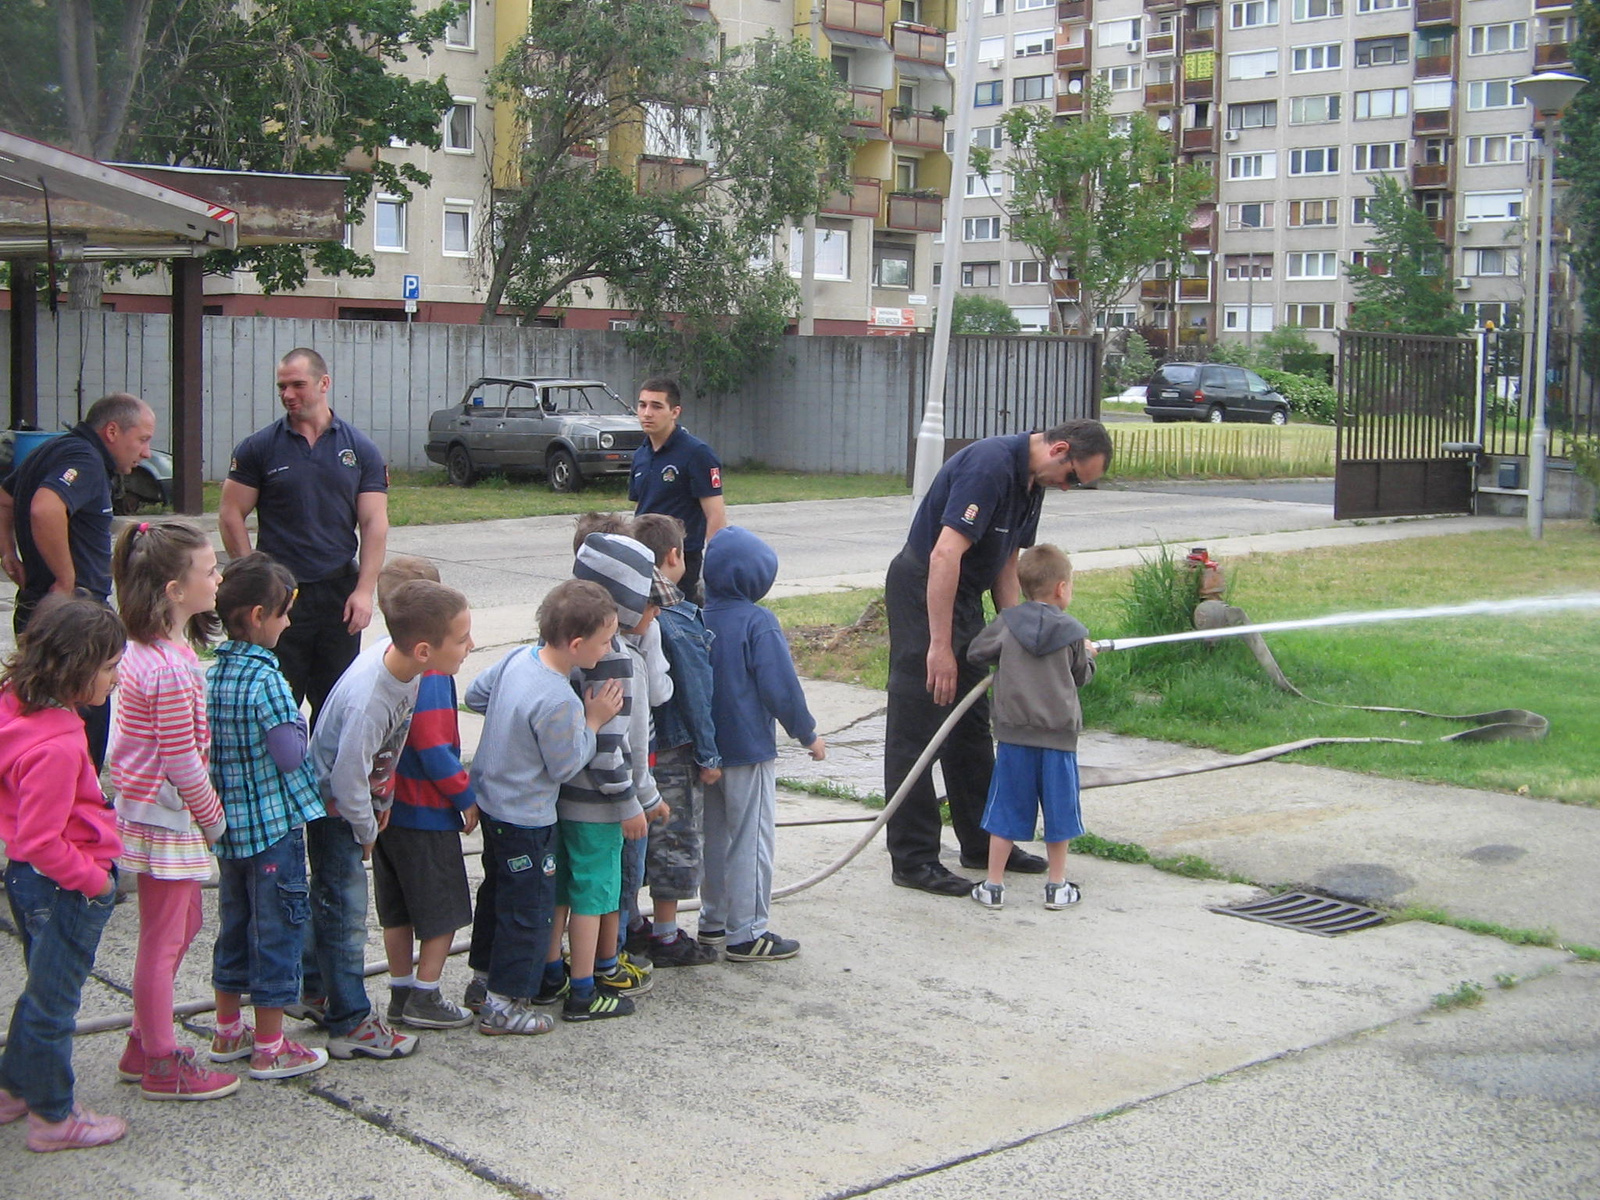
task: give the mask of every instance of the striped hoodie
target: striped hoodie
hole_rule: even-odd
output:
[[[406,742],[397,766],[394,803],[390,819],[391,826],[422,830],[459,831],[464,827],[460,813],[476,803],[474,788],[462,763],[455,682],[451,676],[431,671],[422,675]]]

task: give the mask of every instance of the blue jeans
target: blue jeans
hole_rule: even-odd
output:
[[[638,901],[640,891],[645,881],[648,837],[623,841],[621,868],[622,884],[618,930],[618,952],[622,950],[627,938],[628,930],[642,919]]]
[[[326,1027],[331,1036],[342,1037],[362,1023],[371,1012],[364,975],[368,903],[368,884],[361,845],[355,841],[349,822],[331,815],[308,822],[304,829],[309,860],[311,921],[307,927],[302,988],[305,996],[327,998]]]
[[[5,871],[5,885],[13,919],[21,934],[27,971],[25,986],[15,1005],[0,1069],[0,1087],[26,1101],[33,1114],[51,1123],[65,1119],[72,1111],[75,1079],[71,1063],[73,1033],[84,983],[90,972],[103,931],[115,907],[115,886],[106,896],[90,900],[78,892],[62,888],[26,863],[12,862]]]
[[[522,827],[486,815],[481,818],[483,879],[478,891],[469,958],[470,968],[488,973],[487,987],[496,994],[516,998],[528,998],[539,992],[540,977],[549,949],[555,901],[557,826]]]
[[[297,827],[267,849],[245,858],[219,858],[219,927],[213,957],[213,985],[218,991],[236,995],[250,993],[254,1006],[280,1009],[300,999],[305,931],[310,915],[304,831]]]

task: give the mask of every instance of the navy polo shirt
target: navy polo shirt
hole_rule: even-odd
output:
[[[701,551],[705,544],[706,518],[700,499],[722,494],[719,460],[708,445],[678,426],[658,451],[647,438],[634,453],[628,498],[636,502],[636,514],[659,513],[679,518],[685,525],[685,552]]]
[[[292,429],[286,416],[244,439],[235,449],[228,478],[258,491],[258,547],[285,564],[302,584],[340,577],[352,571],[358,550],[357,497],[363,493],[388,491],[387,467],[377,447],[367,436],[336,417],[314,445]]]
[[[1030,433],[984,438],[960,450],[944,464],[917,510],[908,534],[907,550],[926,567],[942,527],[952,528],[973,543],[961,561],[959,588],[964,591],[991,589],[1012,552],[1034,545],[1044,492],[1033,485],[1029,463]]]
[[[99,435],[82,422],[66,434],[44,442],[23,460],[1,486],[13,496],[15,508],[15,536],[27,583],[20,593],[23,601],[36,601],[46,594],[56,579],[36,547],[31,528],[31,506],[36,491],[43,486],[62,498],[68,513],[68,543],[75,570],[75,585],[105,601],[110,596],[113,509],[111,480],[117,468]]]

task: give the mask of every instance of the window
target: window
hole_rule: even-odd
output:
[[[1525,162],[1527,143],[1521,134],[1501,134],[1470,137],[1466,139],[1466,165],[1486,165]]]
[[[1013,35],[1013,54],[1017,58],[1054,53],[1054,29],[1028,31]]]
[[[974,107],[996,106],[1004,103],[1003,92],[1003,81],[991,81],[981,82],[975,85],[974,96]]]
[[[1141,68],[1138,64],[1102,69],[1100,75],[1112,92],[1136,90],[1141,86]]]
[[[470,256],[472,240],[472,206],[470,201],[446,199],[444,207],[441,252],[444,256],[465,257]]]
[[[1467,107],[1469,111],[1476,111],[1511,108],[1521,104],[1523,99],[1510,79],[1471,81],[1467,86],[1468,98]]]
[[[815,231],[815,279],[849,281],[850,241],[849,229],[818,225]],[[803,236],[802,230],[796,230],[790,244],[790,273],[797,277],[802,274]]]
[[[903,22],[920,23],[922,14],[921,7],[921,0],[901,0],[899,20]]]
[[[1389,118],[1408,115],[1410,94],[1406,88],[1393,89],[1381,89],[1355,92],[1353,98],[1353,119],[1360,120]]]
[[[1528,26],[1526,20],[1503,23],[1470,26],[1468,50],[1469,55],[1479,55],[1526,50]]]
[[[1288,224],[1291,227],[1335,226],[1338,224],[1338,201],[1333,199],[1303,200],[1290,202]]]
[[[1229,155],[1227,159],[1228,175],[1229,180],[1262,179],[1276,179],[1277,152],[1264,152],[1262,153]]]
[[[1342,43],[1332,43],[1298,46],[1291,49],[1291,70],[1295,73],[1301,73],[1339,69],[1342,65]]]
[[[1421,150],[1420,161],[1425,164],[1434,165],[1440,165],[1448,163],[1451,159],[1452,138],[1425,138],[1420,141]]]
[[[1278,0],[1236,0],[1230,7],[1230,28],[1238,29],[1276,24],[1278,20]]]
[[[874,247],[872,286],[883,288],[908,289],[912,286],[914,253],[910,246],[895,244],[883,244]]]
[[[1305,329],[1335,329],[1335,304],[1289,304],[1285,306],[1285,324]]]
[[[1004,36],[981,38],[979,45],[978,58],[980,62],[998,65],[1005,57],[1006,40]]]
[[[381,194],[376,199],[375,216],[374,249],[381,251],[406,251],[406,203],[395,196]]]
[[[898,157],[895,161],[895,190],[902,192],[911,192],[917,187],[917,175],[919,160],[913,157]]]
[[[1271,280],[1273,276],[1273,260],[1270,254],[1251,255],[1231,254],[1225,257],[1225,277],[1229,280]]]
[[[1290,123],[1295,125],[1304,124],[1336,122],[1340,119],[1342,97],[1338,94],[1323,94],[1293,97],[1290,101]]]
[[[1411,8],[1411,0],[1357,0],[1357,12],[1366,13]]]
[[[972,262],[961,264],[961,287],[984,288],[1000,286],[1000,262]]]
[[[1227,331],[1246,332],[1270,332],[1272,328],[1272,304],[1263,305],[1225,305],[1223,312],[1223,328]]]
[[[1293,0],[1293,10],[1292,19],[1297,22],[1317,20],[1342,16],[1344,11],[1344,0]]]
[[[1232,230],[1271,229],[1273,225],[1273,204],[1265,202],[1249,202],[1228,204],[1226,217],[1227,227]]]
[[[1414,109],[1418,111],[1433,111],[1451,108],[1454,103],[1454,83],[1451,79],[1414,83],[1412,90],[1412,100]]]
[[[1473,320],[1477,328],[1486,328],[1491,322],[1496,329],[1516,328],[1519,317],[1519,307],[1516,303],[1500,302],[1471,302],[1461,305],[1463,313]]]
[[[934,263],[932,267],[932,287],[937,288],[942,284],[942,263]]]
[[[1292,280],[1323,279],[1333,279],[1338,277],[1338,254],[1332,251],[1319,252],[1292,252],[1287,255],[1287,267],[1286,278]]]
[[[1053,7],[1054,0],[1015,0],[1013,10],[1018,12],[1042,9]]]
[[[1297,149],[1289,151],[1289,176],[1335,174],[1339,169],[1339,148],[1334,146]]]
[[[1486,192],[1467,192],[1462,197],[1462,217],[1468,221],[1507,221],[1520,219],[1523,214],[1523,193],[1519,190]]]
[[[1013,80],[1013,101],[1017,103],[1044,100],[1053,95],[1053,74],[1020,77]],[[1131,68],[1136,74],[1138,68]]]
[[[1004,181],[1004,172],[991,171],[987,178],[976,172],[968,172],[965,178],[965,196],[969,198],[987,198],[998,199],[1003,195]]]
[[[1359,144],[1354,147],[1354,161],[1352,170],[1357,173],[1373,171],[1403,170],[1406,165],[1406,154],[1407,144],[1403,142]]]
[[[1005,11],[1005,5],[1004,0],[983,0],[981,11],[982,15],[986,16],[997,15],[1003,15]]]
[[[1277,126],[1277,101],[1269,101],[1230,105],[1227,116],[1227,124],[1229,129],[1261,128]]]
[[[1136,17],[1122,20],[1100,22],[1097,27],[1097,46],[1105,48],[1122,46],[1128,43],[1142,41],[1142,18]]]
[[[978,147],[993,150],[998,150],[1002,148],[1004,140],[1004,128],[1000,126],[992,126],[972,130],[972,144]]]
[[[444,125],[443,148],[447,151],[470,153],[474,150],[474,100],[454,96],[452,106],[447,110]]]
[[[1521,273],[1520,252],[1514,249],[1488,248],[1469,248],[1464,253],[1464,265],[1463,274],[1469,276],[1515,276]]]
[[[1409,41],[1405,36],[1359,39],[1355,43],[1355,66],[1360,67],[1370,67],[1405,63],[1409,61]]]
[[[1015,285],[1047,283],[1047,273],[1043,263],[1033,258],[1023,260],[1012,260],[1010,264],[1010,282]]]
[[[1372,197],[1357,197],[1352,200],[1352,224],[1358,226],[1371,224],[1369,212]]]
[[[474,5],[468,2],[459,14],[446,28],[444,38],[445,45],[449,48],[470,50],[474,48]]]
[[[1279,68],[1279,52],[1276,48],[1251,52],[1228,54],[1228,79],[1238,80],[1264,78],[1276,75]]]
[[[687,107],[676,111],[667,105],[647,102],[645,106],[645,137],[644,152],[649,155],[698,160],[710,163],[713,157],[709,134],[707,115],[703,109]]]
[[[1001,237],[1001,218],[997,216],[963,218],[963,242],[998,241]]]

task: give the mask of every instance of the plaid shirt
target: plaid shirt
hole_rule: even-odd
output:
[[[270,848],[292,830],[326,814],[310,758],[288,774],[280,771],[267,748],[267,731],[302,719],[273,651],[244,641],[229,640],[218,646],[216,663],[208,673],[207,706],[212,738],[211,773],[226,813],[227,831],[214,849],[220,858],[247,858]]]

